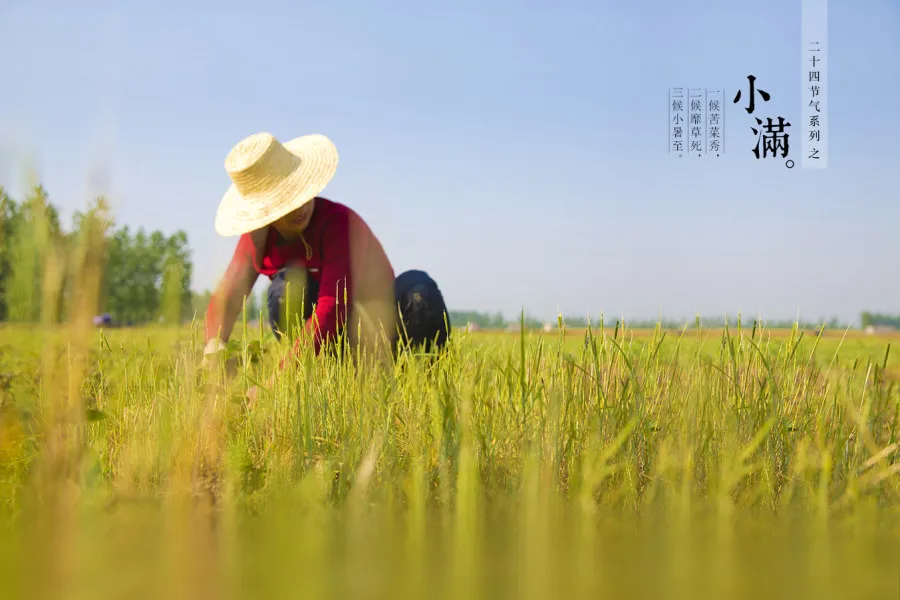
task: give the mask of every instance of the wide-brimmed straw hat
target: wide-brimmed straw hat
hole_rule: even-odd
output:
[[[309,202],[323,190],[333,177],[338,163],[338,153],[333,143],[325,135],[313,134],[299,137],[282,144],[270,133],[262,132],[245,137],[230,151],[225,160],[225,168],[233,182],[220,201],[215,221],[215,229],[222,236],[240,235],[265,227]]]

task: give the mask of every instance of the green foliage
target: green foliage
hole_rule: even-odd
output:
[[[0,185],[0,322],[8,319],[8,292],[13,263],[13,251],[16,240],[16,233],[20,228],[20,210],[18,206],[6,193]]]
[[[98,198],[83,212],[75,212],[70,232],[63,231],[57,209],[51,203],[43,187],[37,185],[20,205],[0,189],[0,320],[25,323],[38,322],[43,314],[52,321],[65,318],[66,301],[76,294],[72,272],[85,236],[97,236],[103,242],[91,244],[101,254],[100,263],[103,270],[99,312],[109,312],[116,322],[138,324],[154,321],[177,324],[192,318],[192,297],[190,288],[193,268],[187,234],[181,229],[168,236],[160,231],[147,232],[142,227],[133,233],[127,225],[116,228],[106,198]],[[62,292],[58,297],[51,294],[53,306],[46,306],[41,290],[45,287],[47,274],[56,261],[62,270],[61,279]]]
[[[878,313],[864,312],[861,315],[861,324],[863,328],[870,326],[880,326],[878,325],[891,326],[900,329],[900,315],[891,315]]]
[[[205,290],[202,292],[191,292],[191,312],[196,318],[201,319],[204,317],[207,309],[211,300],[212,294],[210,290]]]
[[[190,286],[192,271],[187,236],[184,231],[180,230],[164,241],[164,249],[160,257],[162,274],[162,284],[161,289],[163,322],[170,324],[179,324],[190,314],[191,304],[191,293]]]
[[[499,312],[492,313],[473,311],[449,311],[450,321],[460,327],[464,327],[468,323],[474,324],[482,329],[500,329],[512,326],[519,327],[522,323],[522,319],[517,316],[515,320],[509,321]],[[524,320],[524,326],[529,329],[536,329],[542,327],[543,321],[526,314]]]
[[[11,250],[10,255],[11,266],[6,285],[7,319],[13,322],[37,322],[42,318],[42,292],[48,259],[56,249],[56,244],[61,240],[62,234],[58,211],[50,202],[48,195],[41,185],[34,187],[20,206],[16,225],[10,237]]]
[[[7,597],[230,597],[441,598],[762,597],[869,598],[895,596],[900,542],[900,474],[897,361],[884,340],[856,335],[850,348],[841,335],[804,337],[796,328],[786,335],[753,328],[671,335],[658,328],[649,336],[621,328],[595,329],[582,336],[462,334],[454,337],[447,353],[433,361],[407,354],[387,370],[307,353],[280,372],[281,345],[252,331],[229,344],[228,357],[246,361],[228,373],[227,361],[202,369],[196,330],[151,328],[93,333],[83,373],[73,370],[67,336],[6,327],[0,331],[0,527],[0,571]],[[246,400],[247,388],[256,381],[263,387],[252,406]],[[53,413],[68,397],[72,411]],[[66,396],[70,380],[82,384]]]

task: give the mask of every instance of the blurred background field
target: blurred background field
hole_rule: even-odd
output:
[[[239,330],[231,362],[201,369],[197,329],[161,326],[80,331],[70,326],[0,328],[0,455],[5,597],[117,598],[122,597],[442,597],[759,597],[881,598],[897,594],[898,570],[897,387],[889,337],[754,330],[623,331],[608,327],[588,331],[497,333],[455,331],[451,350],[436,362],[410,355],[387,371],[307,356],[249,407],[244,390],[271,372],[282,351],[265,329]]]

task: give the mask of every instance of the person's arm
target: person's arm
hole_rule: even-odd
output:
[[[213,294],[207,309],[205,333],[206,351],[210,352],[222,347],[228,341],[237,318],[243,307],[243,298],[249,295],[258,277],[258,271],[256,265],[260,262],[266,234],[265,229],[241,236],[225,274]]]

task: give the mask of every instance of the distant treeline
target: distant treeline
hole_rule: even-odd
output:
[[[863,312],[861,316],[861,324],[863,328],[871,326],[890,326],[900,329],[900,315],[892,315],[877,313]]]
[[[468,323],[475,325],[482,329],[501,329],[507,327],[513,323],[506,320],[501,312],[489,313],[483,313],[475,311],[451,311],[449,313],[450,321],[454,326],[463,327]],[[526,327],[531,328],[537,328],[542,326],[543,322],[532,317],[526,315],[525,320]],[[520,324],[520,320],[516,319],[515,324]]]
[[[58,322],[66,319],[76,293],[76,276],[89,262],[102,272],[96,309],[97,314],[109,313],[115,323],[132,324],[155,322],[179,323],[191,316],[191,290],[192,263],[186,233],[180,230],[168,236],[159,231],[147,232],[142,228],[132,232],[127,226],[115,227],[107,201],[102,197],[95,198],[86,212],[75,212],[70,230],[65,230],[60,222],[59,211],[50,201],[44,188],[38,184],[20,201],[15,201],[0,186],[0,321],[21,322]]]
[[[453,326],[462,327],[469,323],[481,329],[503,329],[520,326],[521,322],[519,317],[508,319],[498,312],[458,311],[451,311],[450,315]],[[670,319],[653,320],[645,319],[626,319],[624,325],[629,328],[638,329],[661,327],[667,329],[695,328],[698,323],[697,318],[681,321]],[[805,329],[818,329],[824,324],[827,329],[845,328],[849,326],[835,318],[825,321],[799,320],[798,327]],[[710,318],[702,317],[698,320],[702,327],[724,327],[726,323],[730,327],[737,326],[738,316],[723,316]],[[563,316],[564,326],[571,329],[587,328],[588,324],[588,317],[572,316]],[[531,329],[541,328],[546,323],[553,327],[557,327],[557,320],[543,321],[526,315],[524,323],[525,327]],[[769,328],[792,328],[796,322],[788,320],[764,320],[759,325]],[[622,316],[605,315],[602,318],[604,327],[615,327],[617,323],[621,324]],[[742,327],[752,327],[758,317],[740,316]],[[589,323],[593,327],[600,327],[601,316],[592,316]]]

